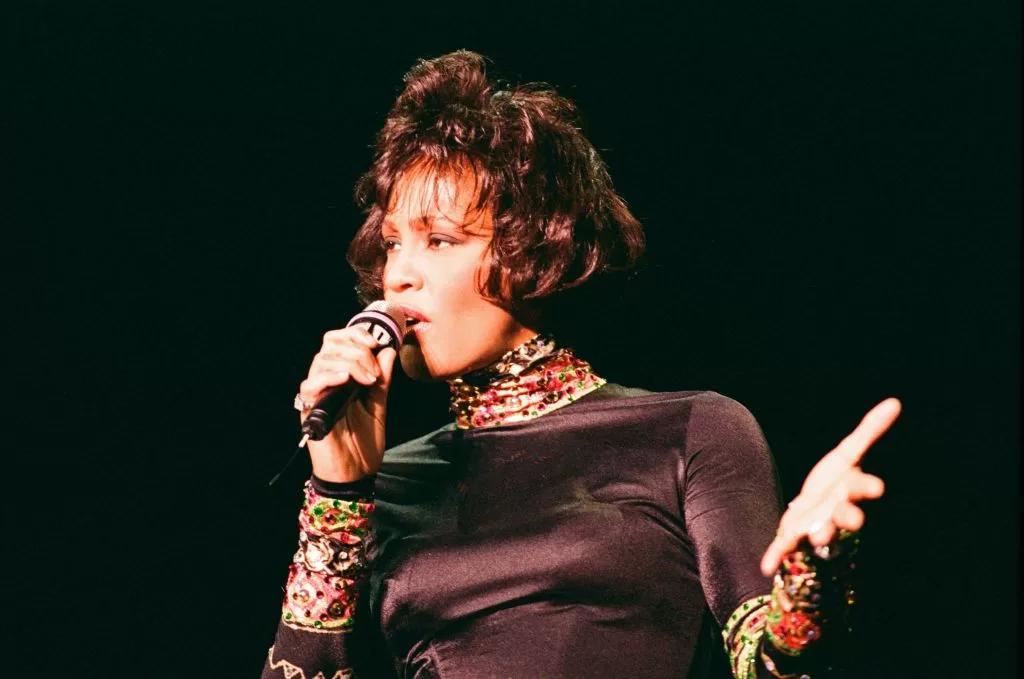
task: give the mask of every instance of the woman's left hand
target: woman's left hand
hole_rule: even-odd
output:
[[[766,550],[761,563],[761,572],[768,577],[777,569],[784,555],[794,550],[805,536],[815,546],[829,544],[837,528],[858,531],[864,523],[864,512],[854,503],[860,500],[878,498],[884,493],[884,484],[880,478],[863,472],[858,465],[868,448],[890,427],[901,412],[900,400],[889,398],[877,405],[867,413],[857,428],[816,464],[807,477],[798,496],[791,503],[781,519],[776,537]]]

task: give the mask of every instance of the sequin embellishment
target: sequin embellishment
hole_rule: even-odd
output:
[[[603,386],[607,381],[593,373],[590,364],[576,357],[569,348],[557,349],[554,340],[549,335],[538,335],[504,355],[491,366],[449,381],[451,392],[451,410],[455,415],[457,428],[472,429],[526,421],[558,409]]]
[[[857,534],[841,529],[829,545],[811,549],[808,544],[786,555],[774,577],[772,595],[765,629],[767,638],[775,649],[788,656],[798,656],[809,646],[821,638],[823,627],[833,628],[846,615],[853,602],[852,589],[849,582],[849,575],[854,566],[852,559],[857,550],[858,540]]]
[[[291,565],[282,608],[282,619],[289,627],[317,631],[346,631],[351,628],[355,611],[357,582],[365,570],[372,538],[369,518],[375,503],[333,499],[318,495],[308,480],[305,487],[305,502],[299,516],[300,533],[298,549]]]
[[[770,596],[762,595],[748,600],[740,604],[723,627],[722,633],[733,674],[738,679],[756,679],[758,653],[764,632]]]

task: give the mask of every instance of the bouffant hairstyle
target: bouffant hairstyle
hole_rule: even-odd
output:
[[[381,227],[398,178],[409,169],[426,167],[434,177],[459,177],[467,170],[473,173],[478,193],[477,208],[493,210],[494,235],[491,244],[491,268],[481,276],[481,293],[515,310],[538,311],[540,303],[603,272],[628,270],[636,263],[644,248],[643,229],[614,189],[604,162],[577,126],[575,105],[546,85],[534,83],[514,85],[488,79],[484,56],[468,51],[459,51],[418,63],[404,76],[405,84],[376,139],[372,167],[357,181],[355,199],[367,216],[348,249],[348,261],[357,274],[357,292],[364,303],[382,297],[382,272],[386,256],[381,237]]]

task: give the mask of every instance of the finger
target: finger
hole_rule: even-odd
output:
[[[834,535],[836,526],[831,518],[826,519],[818,520],[809,525],[806,532],[809,542],[815,546],[828,545]]]
[[[773,574],[786,554],[795,550],[803,538],[807,537],[814,545],[827,544],[834,533],[835,526],[831,520],[829,507],[834,503],[823,504],[819,502],[808,505],[808,500],[798,504],[799,496],[790,506],[798,505],[806,507],[799,512],[787,511],[781,519],[778,533],[763,555],[761,562],[761,572],[768,577]]]
[[[344,371],[323,371],[311,376],[302,382],[299,387],[299,394],[303,400],[309,403],[314,403],[320,400],[325,391],[331,388],[348,382],[350,375]]]
[[[860,530],[864,523],[865,517],[863,510],[851,503],[845,503],[840,505],[834,510],[832,520],[836,527],[852,531],[856,531]]]
[[[349,343],[354,343],[371,348],[376,347],[378,343],[364,326],[359,325],[330,331],[323,335],[323,345],[324,347]]]
[[[371,387],[368,391],[368,397],[365,405],[376,420],[383,422],[386,413],[388,393],[391,384],[397,352],[394,348],[384,347],[376,356],[380,371],[380,375],[375,386]]]
[[[885,490],[885,485],[881,478],[855,469],[849,476],[846,482],[847,488],[847,496],[848,500],[853,501],[868,499],[876,499],[882,496]]]
[[[899,400],[894,398],[889,398],[878,404],[867,413],[856,428],[836,446],[835,451],[852,465],[856,465],[869,447],[875,443],[890,427],[899,415],[901,410],[901,404]]]
[[[378,380],[378,376],[370,372],[360,365],[355,364],[351,372],[351,378],[363,385],[368,386],[373,386],[377,384]]]
[[[311,365],[311,372],[315,372],[319,369],[325,367],[336,370],[349,365],[357,365],[364,371],[379,378],[379,367],[374,356],[366,347],[351,345],[336,347],[332,350],[319,353],[314,359]]]
[[[804,517],[808,516],[804,511],[798,512],[790,510],[785,513],[780,521],[778,530],[774,539],[765,552],[762,558],[761,568],[764,575],[770,575],[775,572],[781,562],[782,557],[787,553],[795,549],[804,533],[803,529],[808,521]]]
[[[781,562],[782,557],[796,547],[797,539],[786,536],[778,536],[767,548],[762,558],[760,566],[762,574],[766,576],[770,576],[774,574]]]
[[[319,361],[314,371],[314,376],[320,374],[343,373],[347,374],[353,379],[363,384],[369,385],[374,383],[379,379],[378,368],[375,362],[371,364],[374,370],[369,369],[364,363],[343,359],[324,359]]]
[[[394,367],[398,354],[396,350],[390,347],[384,347],[376,356],[377,364],[380,370],[380,384],[386,391],[390,386],[393,375]]]

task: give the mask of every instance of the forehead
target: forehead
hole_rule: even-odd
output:
[[[409,217],[435,217],[439,215],[459,221],[474,217],[473,213],[484,207],[487,203],[478,174],[468,162],[455,163],[450,167],[441,167],[420,161],[400,173],[389,192],[386,213],[392,215],[399,213]]]

